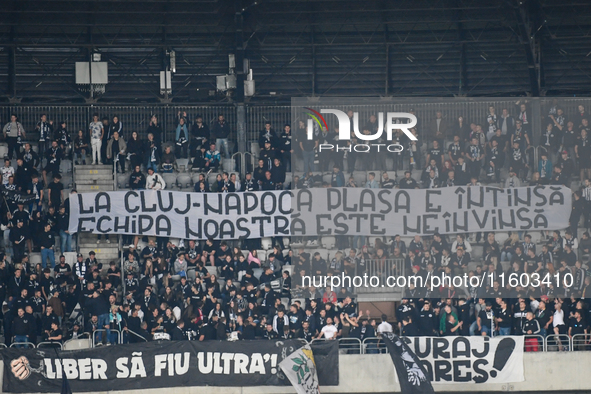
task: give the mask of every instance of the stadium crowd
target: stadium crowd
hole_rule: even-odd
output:
[[[311,140],[301,120],[293,137],[288,123],[277,133],[269,122],[260,133],[257,165],[242,178],[231,168],[224,168],[223,159],[231,157],[233,130],[221,115],[210,126],[197,114],[192,122],[185,112],[179,112],[174,140],[167,143],[156,115],[146,131],[127,130],[117,116],[102,119],[96,113],[86,129],[71,135],[64,121],[57,126],[43,114],[35,127],[39,140],[34,148],[25,129],[14,114],[2,130],[9,150],[1,171],[3,201],[0,209],[4,251],[0,256],[0,294],[5,342],[58,342],[91,334],[99,344],[118,344],[120,331],[123,343],[165,338],[176,340],[312,338],[372,338],[396,328],[404,335],[572,335],[589,333],[591,284],[587,263],[591,248],[590,234],[579,229],[591,227],[591,154],[588,117],[583,106],[578,107],[578,115],[569,120],[556,102],[548,109],[539,141],[535,141],[527,102],[517,102],[516,108],[489,109],[482,119],[448,119],[441,111],[432,119],[419,118],[419,123],[411,130],[419,141],[409,141],[399,130],[394,139],[406,148],[400,153],[367,154],[343,150],[317,152],[319,145],[335,143],[339,131],[315,129]],[[98,261],[92,251],[88,257],[78,253],[75,265],[68,265],[63,253],[72,251],[72,236],[68,231],[69,203],[60,175],[61,160],[71,160],[76,164],[111,164],[120,174],[130,168],[129,189],[170,189],[162,174],[178,172],[180,159],[188,159],[188,170],[201,174],[194,184],[194,192],[234,192],[321,187],[351,187],[412,189],[488,184],[503,187],[544,184],[563,185],[573,188],[574,199],[569,228],[549,234],[512,233],[499,243],[494,232],[406,239],[399,236],[379,238],[371,243],[366,237],[339,237],[326,255],[314,250],[324,243],[321,239],[293,239],[286,249],[283,238],[277,237],[261,257],[261,239],[225,242],[124,237],[123,261]],[[379,261],[381,267],[401,259],[406,273],[415,275],[491,273],[495,285],[456,289],[452,286],[407,288],[393,328],[385,315],[377,319],[357,309],[353,288],[336,289],[301,286],[303,275],[358,275],[370,272],[368,261]],[[498,276],[505,273],[550,275],[558,280],[538,287],[500,286]],[[362,128],[364,134],[374,134],[381,127],[373,115]],[[28,256],[39,251],[43,262],[32,267]],[[572,286],[564,286],[566,276],[572,275]],[[210,182],[210,173],[217,174],[214,182]]]

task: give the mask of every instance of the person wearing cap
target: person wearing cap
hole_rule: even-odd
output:
[[[520,187],[521,185],[521,181],[517,176],[516,172],[512,167],[509,171],[509,175],[505,181],[505,188],[511,188]]]

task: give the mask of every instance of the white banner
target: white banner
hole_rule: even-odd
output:
[[[503,189],[483,186],[479,187],[453,187],[419,190],[343,188],[303,189],[294,191],[293,211],[291,228],[293,236],[308,235],[331,235],[392,236],[399,234],[403,236],[474,232],[487,231],[536,231],[568,228],[571,209],[571,190],[563,186],[541,186]]]
[[[459,336],[449,336],[447,337],[409,337],[405,338],[411,349],[423,363],[432,384],[472,383],[501,383],[520,382],[524,381],[523,353],[524,345],[524,336],[498,336],[493,338],[478,336],[465,337]]]
[[[140,190],[142,191],[120,191],[78,194],[71,199],[69,233],[84,232],[92,232],[98,234],[129,234],[203,240],[208,238],[223,239],[257,238],[284,235],[289,235],[289,229],[291,206],[291,193],[286,191],[249,192],[239,193],[194,193],[166,191]]]
[[[404,236],[489,231],[535,231],[568,228],[571,209],[571,190],[562,186],[538,186],[532,187],[504,189],[493,187],[456,187],[420,190],[346,188],[325,188],[278,191],[232,193],[204,193],[144,190],[89,193],[78,194],[71,199],[70,232],[91,232],[99,234],[128,234],[171,237],[189,239],[240,239],[279,236],[333,236],[337,235],[392,236],[399,234]]]

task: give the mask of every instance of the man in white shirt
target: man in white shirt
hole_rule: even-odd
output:
[[[153,168],[148,168],[148,175],[146,179],[146,186],[148,189],[157,190],[161,190],[165,189],[166,185],[166,184],[163,178],[159,174],[155,172]]]
[[[386,314],[382,314],[381,318],[382,322],[378,325],[377,331],[378,337],[381,337],[384,332],[389,333],[393,333],[393,328],[391,324],[387,322],[387,316]]]
[[[93,114],[93,122],[89,123],[89,128],[92,150],[92,165],[98,164],[102,164],[101,151],[102,144],[102,140],[104,135],[104,128],[103,124],[99,120],[98,114]]]
[[[9,178],[10,176],[14,176],[15,172],[14,168],[11,165],[11,161],[9,158],[5,158],[4,163],[5,161],[5,165],[1,169],[2,180],[2,184],[5,185],[9,183]]]
[[[327,340],[331,340],[336,339],[336,335],[338,331],[338,329],[333,325],[333,321],[331,317],[327,317],[326,324],[322,329],[318,337],[321,338],[324,336]]]

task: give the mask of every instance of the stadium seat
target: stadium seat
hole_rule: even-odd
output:
[[[75,350],[88,349],[92,348],[92,342],[91,338],[85,338],[81,339],[75,339],[67,340],[63,345],[63,350]]]
[[[291,183],[292,181],[292,175],[291,173],[287,173],[285,178],[285,182],[284,184],[286,189]]]
[[[205,267],[210,275],[218,275],[218,272],[217,267],[208,265],[208,266]]]
[[[189,166],[189,159],[184,159],[184,158],[182,159],[177,159],[176,161],[179,172],[185,172],[188,170]]]
[[[267,257],[268,253],[272,253],[272,251],[268,251],[264,250],[260,249],[262,250],[257,250],[257,257],[261,262],[261,264],[263,264],[267,261]]]
[[[272,249],[273,245],[272,240],[271,238],[266,237],[261,239],[261,243],[262,247],[264,250],[268,250]]]
[[[60,171],[62,174],[71,173],[72,171],[72,162],[73,161],[65,159],[67,160],[62,160],[60,163]]]
[[[222,159],[222,170],[229,173],[235,171],[235,160],[233,159],[224,159],[226,158]]]
[[[329,185],[331,184],[332,174],[333,173],[326,173],[322,175],[323,183],[325,182],[329,184]]]
[[[129,188],[129,184],[130,174],[117,174],[117,184],[119,189]]]
[[[213,185],[217,182],[216,179],[218,172],[212,172],[207,175],[207,180],[211,187]]]
[[[192,180],[190,175],[183,173],[182,173],[178,175],[176,182],[179,189],[188,189],[192,188]]]
[[[64,186],[64,188],[71,188],[73,184],[73,178],[71,173],[64,173],[62,176],[62,177],[61,181]]]
[[[31,266],[34,267],[38,264],[40,264],[42,261],[40,253],[32,253],[29,257],[29,261]]]
[[[254,275],[258,280],[264,271],[264,269],[262,268],[254,268],[253,271],[253,277]]]
[[[260,151],[260,147],[258,142],[251,142],[250,150],[251,154],[252,154],[256,157],[258,157]]]
[[[173,189],[176,187],[176,183],[177,175],[174,173],[165,173],[161,175],[166,183],[166,189]]]
[[[362,187],[365,185],[366,181],[366,172],[362,171],[354,171],[353,174],[354,180],[358,187]]]
[[[334,248],[336,244],[336,238],[331,236],[323,236],[321,240],[322,246],[323,248],[330,249]]]
[[[8,148],[7,144],[3,143],[1,144],[0,145],[0,157],[4,157],[7,156],[8,152]]]

